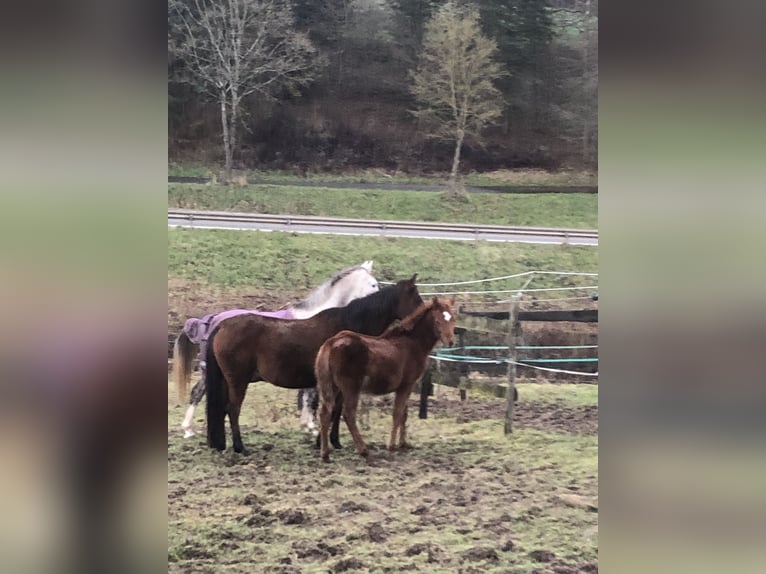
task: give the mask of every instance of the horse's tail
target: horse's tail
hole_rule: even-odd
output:
[[[177,394],[177,400],[181,403],[185,402],[187,395],[187,391],[191,377],[193,360],[197,352],[198,346],[190,340],[185,331],[182,331],[176,339],[174,346],[173,357],[173,365]]]
[[[327,342],[321,346],[315,361],[315,375],[317,383],[316,390],[322,402],[331,403],[334,401],[335,393],[335,383],[330,364],[331,344]],[[302,400],[307,401],[305,393]]]
[[[208,339],[206,358],[206,374],[207,392],[206,411],[208,446],[221,451],[225,450],[226,445],[225,428],[225,418],[228,401],[228,393],[226,383],[222,372],[214,354],[214,334]]]

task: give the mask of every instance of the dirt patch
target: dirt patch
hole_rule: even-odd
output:
[[[272,524],[276,521],[270,510],[259,508],[254,508],[252,515],[245,519],[245,525],[252,528],[258,528],[268,526]]]
[[[379,543],[385,542],[389,538],[389,533],[378,523],[374,523],[368,527],[368,537],[372,542]]]
[[[337,509],[337,513],[348,513],[367,512],[371,512],[371,507],[364,503],[359,503],[352,501],[347,501],[339,505]]]
[[[188,542],[182,546],[176,556],[170,559],[169,561],[198,560],[215,558],[215,555],[199,544]]]
[[[555,554],[549,550],[542,549],[538,550],[535,550],[529,553],[529,557],[533,560],[537,562],[543,562],[545,563],[550,562],[555,559]]]
[[[442,560],[446,553],[443,547],[434,543],[419,543],[411,546],[405,551],[405,556],[411,557],[421,554],[427,554],[427,563],[436,563]]]
[[[598,434],[598,407],[594,405],[572,406],[559,403],[524,403],[521,398],[514,410],[513,424],[519,428],[529,428],[550,432],[562,432],[580,434]],[[440,399],[429,405],[429,414],[453,417],[459,422],[471,422],[485,420],[502,420],[505,416],[506,405],[504,401],[473,401],[469,398],[465,401],[450,399]]]
[[[278,512],[277,516],[282,523],[287,525],[304,524],[309,521],[309,517],[302,509],[290,509],[284,511]]]
[[[252,556],[259,557],[258,571],[291,573],[296,571],[363,572],[435,571],[492,574],[509,572],[525,563],[545,574],[597,573],[597,536],[598,513],[578,501],[598,501],[595,437],[552,432],[543,439],[535,433],[520,433],[510,442],[499,432],[488,433],[483,425],[456,423],[458,412],[465,420],[502,419],[506,402],[470,396],[465,403],[440,395],[432,407],[428,423],[416,426],[414,450],[396,453],[390,460],[384,446],[390,430],[391,405],[380,400],[381,416],[371,416],[368,437],[376,464],[369,467],[355,452],[345,432],[345,448],[334,453],[334,465],[323,464],[309,439],[295,427],[294,393],[263,385],[244,402],[243,437],[251,456],[209,452],[204,436],[185,440],[175,432],[168,433],[168,572],[252,572]],[[523,393],[516,409],[526,427],[537,423],[541,429],[574,428],[565,404],[524,403]],[[552,534],[541,517],[554,516],[565,509],[568,527]],[[289,420],[272,421],[271,411],[289,405]],[[179,419],[185,408],[169,403],[169,415]],[[573,445],[578,448],[576,464],[571,461]],[[410,418],[418,416],[414,396]],[[533,413],[543,422],[531,420]]]
[[[528,428],[549,432],[559,432],[575,434],[594,435],[598,434],[598,405],[585,405],[575,406],[554,402],[524,402],[522,394],[514,410],[513,424],[515,428]],[[456,398],[440,397],[429,401],[428,416],[440,416],[454,418],[459,424],[485,420],[503,420],[505,416],[506,404],[505,400],[472,400],[470,394],[464,402]],[[385,412],[390,412],[392,408],[392,399],[388,396],[372,398],[372,406]],[[419,398],[412,396],[409,406],[410,412],[417,413],[419,408]]]
[[[462,554],[462,558],[467,561],[485,561],[496,562],[500,559],[497,553],[493,548],[485,547],[476,547],[466,551]]]
[[[336,573],[357,570],[365,568],[365,564],[359,560],[355,558],[349,558],[341,560],[335,564],[332,571]]]

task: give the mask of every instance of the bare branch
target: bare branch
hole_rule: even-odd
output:
[[[221,105],[225,148],[227,152],[227,172],[231,169],[231,156],[236,148],[236,123],[242,98],[256,92],[269,96],[278,85],[303,85],[312,79],[312,69],[316,62],[316,51],[305,35],[294,31],[292,12],[287,4],[273,0],[168,0],[171,17],[171,34],[175,34],[178,55],[184,61],[196,80],[195,86],[217,100]]]

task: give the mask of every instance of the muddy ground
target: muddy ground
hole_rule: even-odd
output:
[[[390,399],[373,398],[367,421],[360,428],[371,449],[372,463],[367,465],[356,455],[345,427],[340,430],[344,449],[334,452],[331,464],[321,463],[309,436],[299,431],[293,393],[264,384],[250,388],[243,413],[243,439],[252,452],[249,456],[209,452],[200,436],[184,440],[177,430],[185,408],[169,401],[168,468],[169,572],[429,572],[491,573],[510,572],[568,573],[597,571],[597,405],[561,400],[539,400],[521,385],[512,436],[503,436],[504,400],[471,396],[462,403],[453,388],[432,397],[428,420],[418,420],[416,398],[411,399],[409,429],[415,448],[389,457],[384,447],[390,428]],[[196,420],[203,427],[203,408]]]

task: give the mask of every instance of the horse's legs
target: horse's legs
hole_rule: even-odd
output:
[[[318,431],[316,423],[316,418],[318,406],[318,392],[314,389],[301,389],[299,392],[299,409],[301,410],[300,421],[301,427],[307,432],[311,433],[315,436],[318,436]]]
[[[227,407],[233,439],[233,447],[235,452],[247,455],[248,453],[243,444],[242,441],[239,423],[239,417],[241,406],[245,396],[248,385],[248,380],[240,384],[236,383],[230,386],[230,393],[228,407]]]
[[[329,457],[330,453],[328,436],[330,429],[330,425],[333,415],[335,400],[338,391],[334,387],[330,394],[323,392],[319,410],[320,433],[318,437],[321,447],[321,457],[325,462],[329,462]]]
[[[331,411],[332,415],[331,421],[332,419],[331,427],[329,431],[329,441],[335,449],[340,450],[342,446],[339,441],[339,429],[342,410],[342,396],[337,388],[335,391],[337,394]],[[315,448],[319,449],[321,446],[321,441],[318,433],[316,436]]]
[[[401,428],[401,440],[404,441],[404,434],[403,421],[406,421],[406,413],[407,401],[410,393],[402,392],[401,387],[395,394],[391,435],[389,445],[389,451],[395,450],[396,442],[397,430]]]
[[[348,392],[344,395],[343,402],[343,417],[346,423],[356,447],[358,454],[366,459],[370,456],[367,447],[358,429],[356,419],[356,414],[359,397],[359,393]]]
[[[188,438],[196,434],[193,427],[193,417],[196,406],[200,403],[206,392],[206,387],[204,374],[192,389],[191,393],[190,404],[187,409],[185,417],[182,423],[182,427],[184,430],[184,438]]]
[[[371,406],[370,403],[370,399],[368,395],[361,395],[360,398],[358,411],[360,416],[359,417],[361,420],[361,425],[367,432],[370,428],[370,421],[369,423]]]
[[[405,399],[403,410],[400,419],[400,434],[398,448],[401,449],[408,449],[412,448],[412,445],[406,441],[406,424],[408,416],[408,405]]]
[[[334,448],[340,450],[342,447],[339,440],[339,431],[341,414],[343,409],[343,398],[340,392],[336,396],[332,416],[332,427],[330,435],[330,441]]]

